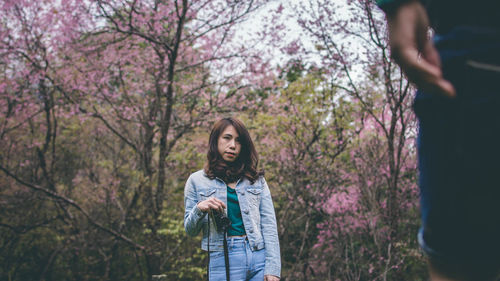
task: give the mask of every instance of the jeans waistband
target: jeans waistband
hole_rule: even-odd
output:
[[[229,243],[230,241],[239,242],[247,241],[248,240],[247,236],[230,236],[226,238]]]
[[[242,246],[249,242],[248,241],[247,236],[229,236],[227,239],[228,244],[229,248],[232,248],[237,245],[241,245]]]

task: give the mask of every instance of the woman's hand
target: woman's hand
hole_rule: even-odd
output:
[[[279,281],[280,278],[276,276],[272,275],[265,275],[264,277],[264,281]]]
[[[208,199],[200,202],[197,205],[199,209],[203,212],[207,212],[211,209],[221,212],[226,208],[226,205],[220,200],[214,197],[212,197]]]

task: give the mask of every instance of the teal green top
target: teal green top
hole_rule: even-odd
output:
[[[227,209],[228,217],[231,221],[231,226],[228,231],[228,236],[237,236],[246,235],[244,227],[240,208],[237,195],[235,189],[231,188],[232,187],[227,186]]]

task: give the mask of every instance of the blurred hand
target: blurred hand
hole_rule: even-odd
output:
[[[200,210],[204,212],[207,212],[212,209],[221,212],[226,208],[226,205],[220,200],[214,197],[212,197],[208,199],[200,202],[197,205]]]
[[[391,55],[394,59],[401,67],[411,81],[422,91],[450,97],[454,97],[456,94],[455,90],[451,83],[443,78],[441,68],[439,54],[430,40],[427,35],[429,26],[429,22],[426,10],[419,1],[411,1],[399,7],[394,13],[387,15],[389,30],[389,41],[391,49]]]
[[[265,275],[264,277],[264,281],[279,281],[280,278],[276,276],[270,275]]]

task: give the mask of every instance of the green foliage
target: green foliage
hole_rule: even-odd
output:
[[[20,187],[9,178],[0,178],[2,198],[0,244],[0,278],[7,280],[31,280],[43,274],[45,280],[147,280],[149,272],[147,267],[157,263],[164,280],[201,280],[205,277],[207,253],[200,249],[201,235],[194,238],[186,235],[183,226],[184,207],[183,198],[184,184],[189,174],[203,167],[209,130],[208,126],[198,126],[178,140],[175,147],[165,160],[167,172],[165,183],[167,189],[160,214],[155,217],[150,196],[155,190],[157,177],[146,174],[140,158],[118,138],[102,127],[97,119],[60,118],[59,134],[54,144],[59,156],[54,159],[55,185],[57,192],[71,198],[86,210],[92,220],[120,233],[146,249],[141,250],[91,224],[89,219],[73,207],[57,200],[48,199],[38,192]],[[331,214],[327,211],[330,195],[343,192],[354,181],[345,175],[360,175],[366,179],[374,175],[384,151],[378,134],[373,131],[364,132],[361,139],[359,129],[366,120],[356,119],[361,106],[331,87],[319,72],[304,73],[292,68],[285,87],[279,90],[262,89],[252,93],[259,102],[237,116],[247,125],[260,155],[260,167],[266,171],[266,178],[270,186],[276,210],[281,247],[283,276],[287,280],[301,280],[306,276],[311,280],[350,280],[349,274],[359,274],[360,280],[375,280],[375,276],[385,276],[389,281],[410,276],[426,276],[424,263],[414,237],[418,227],[418,213],[415,207],[401,214],[398,242],[391,244],[391,256],[405,262],[387,265],[387,241],[382,238],[387,225],[383,220],[378,220],[371,227],[355,232],[350,232],[334,222],[339,218],[347,219],[360,213]],[[374,202],[383,200],[387,186],[381,177],[381,184],[371,184],[375,201],[366,199],[359,210],[376,213]],[[402,173],[402,184],[414,183],[417,175],[410,170]],[[36,154],[26,150],[20,157],[29,157],[36,163]],[[415,200],[415,194],[401,193],[401,197],[408,201]],[[360,156],[370,165],[358,166],[355,162]],[[330,224],[335,234],[325,234]],[[70,220],[62,210],[66,210],[74,218]],[[35,177],[43,183],[43,175]]]
[[[375,66],[368,68],[369,78],[358,87],[362,102],[334,85],[325,71],[306,67],[302,61],[291,61],[284,69],[273,87],[256,87],[243,91],[239,85],[206,86],[211,83],[210,69],[205,61],[196,69],[183,59],[201,54],[191,45],[175,67],[181,70],[170,78],[166,76],[169,65],[161,44],[152,47],[153,41],[130,38],[131,34],[110,34],[103,32],[95,35],[87,34],[81,38],[84,49],[101,44],[80,57],[62,53],[57,58],[76,75],[70,79],[81,80],[80,88],[65,92],[67,80],[45,79],[51,95],[40,90],[38,85],[44,78],[23,81],[28,87],[18,89],[13,95],[36,99],[33,107],[17,109],[26,115],[22,117],[0,114],[0,165],[12,174],[0,173],[0,280],[150,280],[154,274],[166,280],[201,280],[205,278],[207,252],[200,250],[201,236],[189,237],[184,230],[184,185],[189,174],[202,168],[205,162],[210,125],[220,116],[235,115],[246,124],[256,145],[274,200],[281,246],[283,280],[420,280],[426,279],[425,265],[414,238],[419,224],[415,193],[416,169],[411,164],[399,169],[397,199],[401,204],[395,227],[386,206],[391,186],[386,167],[388,161],[387,138],[372,117],[380,117],[382,125],[390,121],[384,98],[385,93],[376,80],[384,79]],[[330,200],[335,195],[360,195],[340,207]],[[406,145],[404,152],[410,164],[415,162],[413,145]],[[166,96],[167,78],[173,83],[171,100]],[[395,228],[397,234],[388,239],[389,227]],[[325,46],[316,43],[316,50],[326,51]],[[165,40],[171,34],[160,34],[157,39]],[[163,120],[170,105],[172,114]],[[133,32],[146,32],[146,25]],[[111,92],[108,96],[97,98],[105,91]],[[115,52],[125,56],[111,59]],[[161,135],[167,125],[171,131]],[[136,64],[144,60],[153,64]],[[152,56],[161,53],[161,60]],[[118,10],[125,15],[129,10]]]
[[[206,273],[206,252],[201,250],[200,245],[201,241],[200,236],[194,239],[186,235],[183,224],[183,210],[181,205],[176,208],[165,208],[164,212],[161,216],[161,227],[157,233],[169,242],[165,244],[173,245],[160,254],[165,256],[165,264],[162,270],[166,280],[181,280],[185,281],[192,280],[202,280]],[[182,200],[181,196],[174,195],[173,197],[177,199]]]

